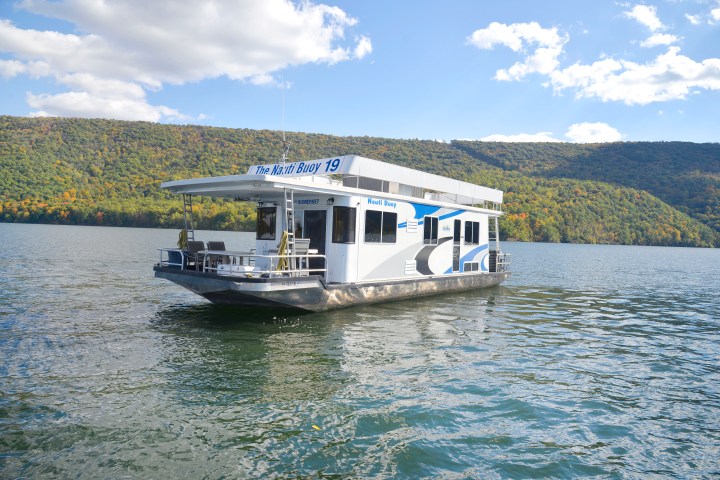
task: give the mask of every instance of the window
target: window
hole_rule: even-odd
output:
[[[257,218],[256,239],[263,240],[275,240],[276,220],[276,207],[259,207],[257,210]]]
[[[391,212],[383,212],[382,227],[382,235],[381,242],[386,243],[395,243],[397,238],[397,213]]]
[[[464,272],[479,271],[479,262],[465,262],[464,265]]]
[[[430,217],[426,216],[424,219],[424,244],[428,244],[435,245],[438,243],[438,217]]]
[[[393,212],[387,212],[372,210],[367,210],[365,221],[365,242],[372,243],[395,243],[397,238],[397,213]]]
[[[332,243],[343,243],[350,244],[355,243],[356,208],[337,206],[333,206],[333,213]]]
[[[365,242],[379,243],[381,238],[382,224],[382,211],[366,210],[365,227]]]
[[[473,222],[465,221],[465,245],[479,245],[479,234],[480,226],[479,222]]]

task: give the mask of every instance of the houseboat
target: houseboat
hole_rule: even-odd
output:
[[[318,311],[498,285],[509,277],[509,255],[500,251],[498,226],[503,192],[497,190],[354,155],[252,166],[246,174],[172,181],[163,183],[161,187],[183,196],[187,239],[181,248],[161,248],[159,262],[154,266],[155,276],[172,281],[215,303],[254,307],[283,308]],[[229,251],[222,242],[195,240],[192,217],[192,200],[196,195],[252,202],[257,206],[257,224],[255,248],[248,251]]]

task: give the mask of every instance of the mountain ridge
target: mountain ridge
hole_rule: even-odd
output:
[[[684,142],[632,142],[612,144],[531,144],[466,141],[401,140],[376,137],[340,137],[326,134],[286,133],[292,144],[290,161],[355,154],[505,190],[505,215],[501,220],[502,237],[528,241],[720,247],[720,144],[696,144]],[[250,165],[277,162],[282,151],[281,133],[276,131],[69,118],[35,118],[0,116],[0,221],[181,228],[182,210],[180,199],[159,188],[160,182],[182,178],[245,173]],[[199,200],[196,205],[199,228],[238,229],[254,229],[253,206],[236,202]]]

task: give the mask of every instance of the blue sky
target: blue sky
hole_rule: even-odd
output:
[[[138,0],[1,0],[0,5],[0,114],[23,116],[56,116],[104,118],[259,129],[281,129],[348,136],[375,136],[397,138],[588,142],[628,141],[720,142],[720,0],[655,0],[647,2],[622,2],[595,0],[356,1],[292,2],[285,0],[176,0],[169,2]]]

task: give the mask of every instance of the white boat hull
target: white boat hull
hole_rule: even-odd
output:
[[[186,270],[181,270],[155,266],[155,277],[167,279],[204,297],[213,303],[260,308],[289,308],[310,311],[321,311],[349,307],[355,305],[384,302],[465,290],[470,290],[498,285],[509,277],[510,272],[482,273],[477,272],[451,275],[432,276],[410,280],[392,280],[377,282],[342,284],[326,284],[320,276],[251,278],[233,277]]]

